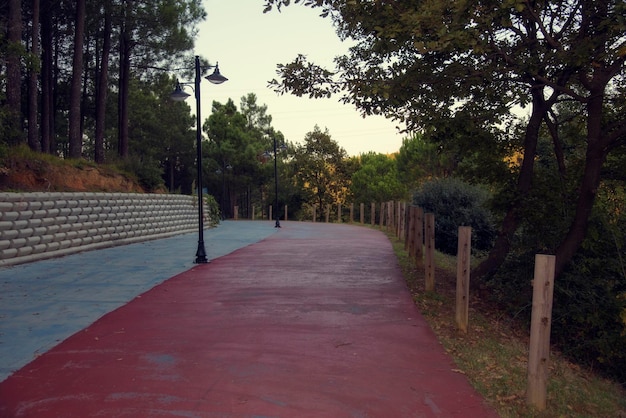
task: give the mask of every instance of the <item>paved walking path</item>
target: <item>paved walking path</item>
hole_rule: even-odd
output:
[[[379,231],[352,225],[284,222],[282,229],[273,229],[270,222],[226,222],[207,234],[207,250],[212,263],[192,266],[196,243],[189,234],[174,241],[163,240],[118,248],[116,255],[104,255],[106,249],[76,256],[92,256],[91,261],[71,262],[72,256],[52,261],[59,264],[41,268],[40,275],[23,284],[16,273],[10,280],[0,275],[3,291],[8,282],[22,286],[10,299],[0,295],[2,370],[22,367],[0,383],[0,417],[310,417],[497,417],[458,372],[413,304],[387,237]],[[53,310],[50,337],[44,342],[45,329],[23,336],[17,346],[9,342],[20,330],[7,326],[15,320],[27,322],[29,303],[38,306],[29,315],[38,319]],[[15,350],[35,359],[22,368],[23,358],[4,365],[4,356]],[[86,299],[94,300],[91,308],[64,316],[66,308]],[[41,287],[40,296],[23,304],[19,297],[28,294]],[[89,285],[82,281],[92,275],[99,277]],[[51,278],[70,285],[51,286]],[[59,297],[61,287],[70,293]],[[211,252],[229,244],[221,253]],[[36,335],[37,344],[27,344]]]

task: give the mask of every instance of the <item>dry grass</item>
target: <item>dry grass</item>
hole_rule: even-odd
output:
[[[416,304],[447,351],[454,359],[460,372],[467,376],[470,382],[503,417],[597,417],[626,418],[626,390],[618,384],[600,377],[568,361],[555,352],[551,353],[547,408],[543,411],[538,411],[526,404],[526,382],[528,351],[528,330],[510,320],[488,304],[483,303],[475,293],[470,296],[470,322],[467,334],[460,332],[455,325],[455,314],[456,258],[438,254],[436,258],[436,292],[424,292],[424,268],[416,268],[415,263],[408,258],[403,244],[390,235],[395,251]]]

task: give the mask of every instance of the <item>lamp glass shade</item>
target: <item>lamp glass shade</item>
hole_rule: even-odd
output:
[[[214,71],[211,75],[205,77],[208,81],[214,84],[220,84],[228,80],[228,79],[220,74],[219,67],[217,64]]]
[[[175,90],[170,95],[170,99],[176,101],[183,101],[187,99],[187,98],[191,95],[185,92],[184,92],[180,84],[180,83],[177,82]]]

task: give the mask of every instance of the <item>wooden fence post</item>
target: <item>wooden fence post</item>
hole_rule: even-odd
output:
[[[403,239],[406,240],[408,227],[408,211],[410,206],[407,202],[403,202],[403,210],[402,229]]]
[[[385,202],[381,202],[380,206],[380,210],[379,219],[380,229],[382,229],[384,224],[385,208]]]
[[[288,205],[285,205],[284,210],[285,210],[284,219],[286,222],[288,219]]]
[[[404,235],[401,230],[403,226],[403,221],[402,223],[403,217],[402,218],[403,212],[403,202],[398,201],[396,207],[396,237],[401,240],[403,239]]]
[[[389,220],[389,216],[391,216],[391,212],[389,209],[389,201],[386,201],[385,204],[385,226],[386,226],[388,230],[391,224],[391,223]]]
[[[414,252],[413,256],[416,261],[416,265],[419,266],[423,264],[424,260],[424,215],[423,208],[416,206],[415,218],[416,217],[414,226],[415,230],[415,237]]]
[[[329,221],[330,213],[330,206],[331,208],[330,204],[327,204],[326,213],[326,223],[330,222]]]
[[[402,223],[403,225],[402,230],[403,238],[402,238],[405,243],[405,250],[406,248],[406,244],[408,240],[409,230],[410,208],[411,206],[406,202],[404,202],[403,209],[403,218]]]
[[[537,254],[535,260],[531,322],[528,370],[527,403],[541,411],[546,408],[547,388],[549,365],[550,337],[553,293],[554,287],[555,263],[556,257],[552,255],[545,255]]]
[[[269,211],[268,220],[270,220],[270,222],[273,218],[273,210],[272,205],[269,205]]]
[[[374,226],[375,224],[376,217],[374,216],[376,215],[375,202],[371,202],[371,226]]]
[[[342,222],[342,206],[340,202],[337,206],[337,222],[340,223]]]
[[[312,220],[314,222],[316,222],[316,210],[317,206],[315,205],[313,205],[312,210],[312,215],[313,213]]]
[[[410,258],[414,252],[413,246],[415,245],[415,240],[414,242],[415,237],[414,232],[415,234],[415,206],[409,206],[407,211],[408,217],[406,232],[405,239],[405,243],[404,247],[408,254]]]
[[[425,291],[433,291],[435,287],[435,264],[434,260],[435,246],[435,217],[433,213],[428,213],[424,215],[426,224],[425,231],[425,245],[426,249],[425,258]]]
[[[350,208],[350,223],[354,223],[354,203],[351,203]]]
[[[364,203],[360,203],[360,223],[363,224],[364,224],[365,220],[364,213]]]
[[[469,295],[471,244],[471,234],[472,228],[467,226],[461,226],[458,230],[457,272],[456,293],[456,322],[459,329],[465,333],[467,333],[469,318]]]
[[[238,220],[239,207],[238,206],[234,206],[234,220]]]

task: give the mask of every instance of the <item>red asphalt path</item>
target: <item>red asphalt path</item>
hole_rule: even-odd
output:
[[[284,222],[281,230],[266,239],[171,278],[80,331],[35,360],[0,383],[0,417],[8,417],[258,417],[498,417],[462,376],[452,370],[456,368],[412,302],[388,239],[381,232],[364,227],[334,224]]]

